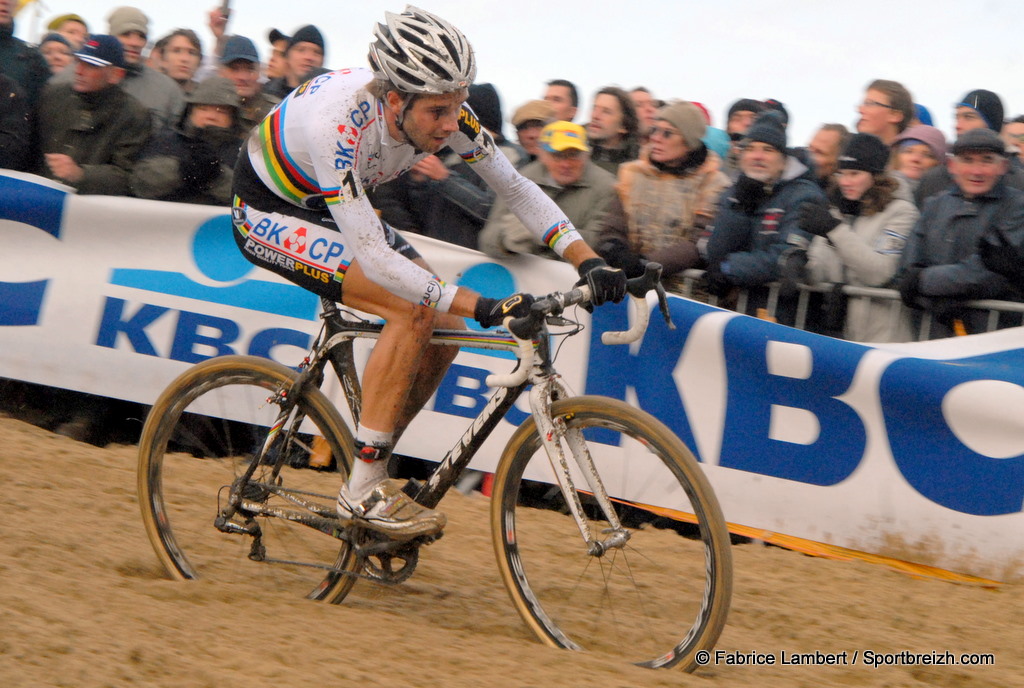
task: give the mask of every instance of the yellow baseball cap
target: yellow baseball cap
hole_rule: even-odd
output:
[[[47,25],[47,29],[51,31],[55,31],[59,29],[61,25],[67,21],[74,21],[82,24],[82,25],[87,27],[87,23],[80,15],[71,13],[58,16],[51,20]]]
[[[545,126],[540,135],[540,145],[549,152],[561,152],[572,149],[589,152],[590,148],[587,143],[587,137],[586,130],[580,125],[567,121],[556,121]]]

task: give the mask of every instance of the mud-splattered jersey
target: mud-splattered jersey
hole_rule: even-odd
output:
[[[378,218],[365,193],[364,189],[392,180],[429,155],[389,136],[381,103],[364,88],[373,79],[369,69],[341,69],[314,78],[293,91],[264,120],[248,139],[248,156],[257,175],[273,194],[301,208],[326,205],[366,274],[384,288],[408,300],[448,311],[457,289],[389,249]],[[560,255],[569,244],[581,238],[563,212],[535,184],[522,177],[499,150],[469,107],[463,104],[457,129],[447,142],[504,200],[523,223]]]

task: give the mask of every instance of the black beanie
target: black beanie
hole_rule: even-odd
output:
[[[483,83],[481,84],[474,84],[469,87],[467,101],[473,111],[477,116],[481,124],[492,133],[500,135],[502,130],[502,114],[499,95],[492,83]]]
[[[862,170],[873,174],[880,174],[885,171],[890,155],[890,148],[876,136],[863,133],[856,133],[850,139],[846,147],[838,159],[838,169]]]
[[[977,111],[985,121],[988,128],[998,132],[1002,129],[1004,118],[1004,109],[1000,97],[992,91],[978,89],[967,93],[958,105],[969,107]]]
[[[297,30],[290,39],[288,45],[288,49],[301,42],[307,42],[312,43],[320,47],[320,49],[325,51],[325,46],[323,37],[320,31],[314,25],[306,25]]]
[[[789,116],[787,109],[781,102],[775,99],[768,99],[763,102],[763,108],[766,110],[773,110],[779,112],[781,116],[783,126],[788,126]]]
[[[784,153],[786,149],[786,134],[780,114],[776,111],[769,111],[760,115],[751,126],[744,138],[750,141],[765,143]]]
[[[741,111],[748,111],[756,113],[760,113],[764,108],[763,102],[753,99],[745,98],[737,101],[730,106],[727,116],[727,120],[731,118],[734,113]]]

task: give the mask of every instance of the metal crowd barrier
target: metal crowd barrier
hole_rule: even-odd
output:
[[[894,289],[863,287],[844,285],[841,290],[848,298],[890,302],[889,312],[890,328],[896,329],[900,320],[915,312],[921,314],[915,341],[928,341],[933,319],[928,312],[914,311],[903,305],[899,292]],[[974,300],[963,303],[965,307],[987,312],[986,332],[998,330],[1000,315],[1007,313],[1024,314],[1024,303],[998,300]],[[799,292],[794,328],[806,330],[807,320],[811,294],[831,292],[833,288],[832,284],[814,285],[797,284]],[[690,269],[683,272],[684,284],[681,295],[688,298],[697,298],[697,288],[704,274],[704,270]],[[778,307],[780,284],[771,282],[764,315],[774,319]],[[750,294],[745,290],[739,290],[736,305],[729,309],[746,314]],[[711,305],[719,305],[719,298],[710,295],[706,301]]]

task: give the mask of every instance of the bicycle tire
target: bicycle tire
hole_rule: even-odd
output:
[[[175,379],[155,402],[145,423],[139,445],[138,492],[145,529],[157,555],[170,577],[181,580],[204,578],[233,583],[256,582],[264,589],[303,594],[307,598],[337,603],[347,594],[361,565],[349,544],[306,526],[266,515],[253,517],[261,529],[266,555],[258,565],[251,559],[253,535],[224,533],[214,525],[234,480],[245,470],[267,437],[269,428],[281,410],[271,397],[284,386],[291,386],[297,374],[281,364],[253,356],[222,356],[199,363]],[[337,410],[318,389],[310,388],[291,398],[306,417],[297,433],[279,430],[269,453],[288,451],[279,478],[282,488],[302,490],[302,496],[333,512],[336,493],[351,465],[353,447],[352,436]],[[267,492],[262,495],[266,506],[298,509],[279,493]],[[321,452],[314,462],[322,461],[325,444],[335,466],[321,471],[309,467],[310,454]],[[270,465],[259,465],[253,478],[257,480],[270,471]]]
[[[679,666],[690,672],[697,668],[696,652],[713,648],[726,621],[732,591],[732,564],[729,534],[716,497],[692,453],[666,426],[649,414],[614,399],[594,396],[581,396],[554,402],[551,417],[563,420],[567,427],[582,429],[602,480],[630,537],[625,546],[597,556],[590,554],[559,487],[532,418],[521,424],[505,447],[494,476],[491,515],[492,535],[500,572],[516,610],[539,639],[549,646],[603,652],[649,668]],[[600,537],[607,524],[590,492],[577,490],[595,533]],[[617,433],[628,453],[624,458],[611,448],[599,433]],[[647,506],[639,497],[656,491],[659,507]],[[675,520],[688,513],[696,527]],[[575,485],[587,484],[576,471]]]

